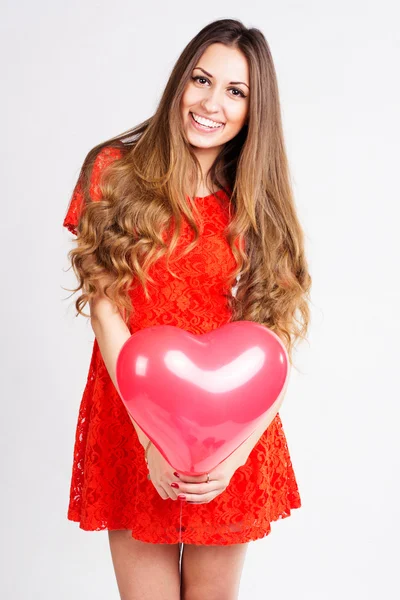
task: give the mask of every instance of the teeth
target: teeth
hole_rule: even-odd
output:
[[[199,116],[194,113],[192,113],[194,120],[199,123],[208,127],[210,127],[217,128],[222,126],[222,123],[218,123],[213,121]]]

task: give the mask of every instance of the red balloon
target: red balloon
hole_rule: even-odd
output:
[[[288,375],[288,356],[285,348],[278,336],[265,326],[249,321],[234,321],[204,334],[197,335],[170,325],[149,326],[135,333],[124,343],[117,358],[116,377],[120,395],[129,413],[173,468],[182,474],[199,475],[211,471],[224,460],[253,433],[269,408],[275,403],[283,389]]]

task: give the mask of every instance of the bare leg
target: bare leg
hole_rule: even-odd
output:
[[[238,599],[239,586],[248,543],[223,546],[212,546],[184,544],[182,559],[182,579],[181,600],[187,600],[234,600]]]
[[[155,544],[143,542],[132,538],[130,530],[109,530],[108,534],[111,553],[114,568],[121,600],[163,600],[180,600],[180,593],[179,548],[179,544]]]

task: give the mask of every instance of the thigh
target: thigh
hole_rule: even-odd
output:
[[[212,546],[184,544],[182,558],[182,589],[181,596],[182,600],[215,600],[237,600],[240,580],[245,559],[248,543],[222,546],[212,545]]]
[[[160,600],[180,600],[179,544],[155,544],[143,542],[132,538],[131,530],[109,530],[108,534],[111,554],[121,600],[152,600],[156,598]]]

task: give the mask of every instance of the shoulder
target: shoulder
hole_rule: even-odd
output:
[[[106,166],[115,160],[123,156],[123,150],[119,147],[109,146],[105,146],[100,149],[95,158],[93,166],[98,169]]]
[[[98,199],[100,193],[99,184],[100,186],[101,177],[106,168],[117,159],[122,158],[123,154],[122,149],[109,146],[107,146],[100,149],[94,159],[90,179],[90,195],[94,200]]]
[[[83,208],[87,202],[101,200],[101,195],[100,184],[102,175],[107,166],[124,155],[124,149],[119,147],[111,146],[103,146],[97,152],[95,148],[88,154],[81,168],[80,174],[74,188],[63,223],[66,228],[75,235],[77,235],[77,227]]]

